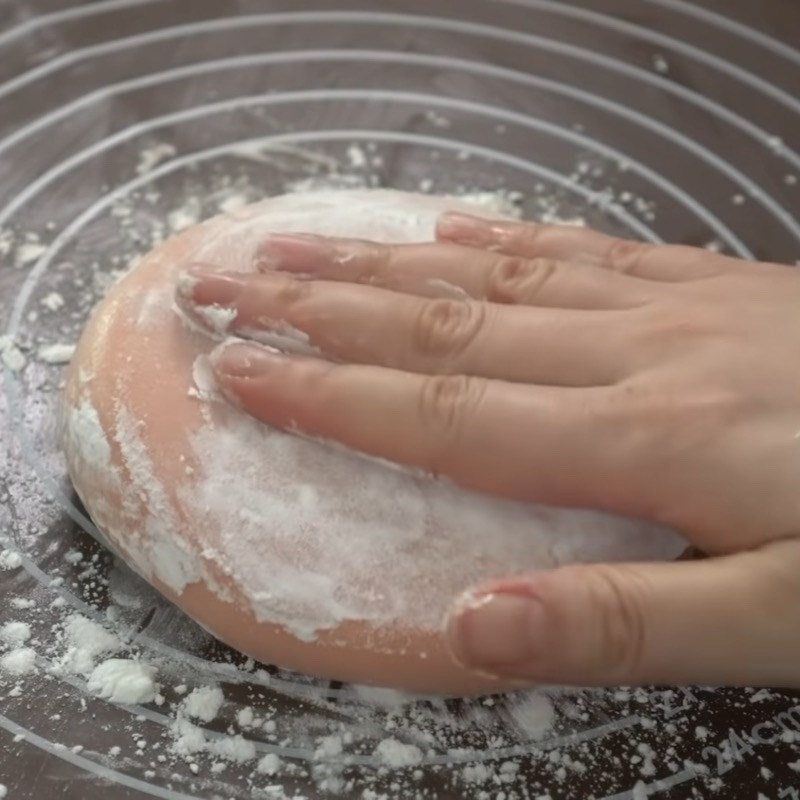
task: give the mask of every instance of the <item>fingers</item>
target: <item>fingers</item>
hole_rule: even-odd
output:
[[[262,270],[281,270],[312,278],[373,285],[401,292],[429,297],[464,296],[495,303],[571,309],[625,309],[644,305],[653,294],[652,284],[638,279],[580,264],[568,264],[554,256],[545,255],[528,258],[521,254],[505,254],[448,244],[388,245],[357,240],[327,239],[321,237],[278,235],[264,241],[256,261]]]
[[[217,381],[224,393],[249,414],[274,427],[294,430],[316,439],[335,441],[350,449],[449,478],[462,486],[491,494],[558,505],[603,508],[619,497],[621,487],[635,496],[639,484],[637,478],[615,479],[614,456],[606,457],[619,437],[614,426],[603,424],[605,411],[614,405],[603,389],[576,390],[535,387],[460,376],[426,376],[370,366],[339,365],[313,358],[288,356],[253,344],[223,344],[211,355]]]
[[[567,566],[529,577],[509,579],[477,590],[458,600],[447,623],[447,637],[455,659],[469,668],[501,678],[530,683],[585,685],[659,684],[664,685],[800,685],[799,649],[794,634],[800,621],[800,583],[787,590],[787,584],[775,581],[773,571],[765,567],[771,555],[752,553],[710,560],[652,564]]]
[[[590,266],[648,281],[683,282],[706,279],[734,271],[740,271],[752,268],[747,262],[713,253],[704,249],[680,246],[667,246],[620,239],[585,228],[570,226],[556,226],[489,220],[468,215],[451,213],[441,216],[437,229],[437,237],[440,242],[461,245],[529,259],[556,259]]]
[[[211,309],[230,311],[226,332],[278,345],[270,336],[288,336],[333,360],[377,365],[424,373],[467,374],[508,381],[555,385],[592,386],[613,384],[625,375],[625,341],[628,331],[626,322],[590,312],[526,309],[460,299],[427,299],[374,287],[329,281],[301,281],[279,273],[220,273],[196,268],[179,285],[178,300],[187,312],[202,322]]]

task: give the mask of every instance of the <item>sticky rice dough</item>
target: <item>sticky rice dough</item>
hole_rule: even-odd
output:
[[[267,427],[222,400],[216,393],[205,355],[216,345],[214,336],[191,325],[175,308],[173,298],[178,272],[189,263],[204,263],[230,270],[250,270],[256,248],[270,232],[298,231],[401,242],[431,240],[438,215],[447,209],[475,210],[450,199],[365,189],[279,196],[193,227],[159,246],[131,269],[94,311],[77,349],[65,389],[65,445],[71,479],[94,521],[136,571],[220,640],[260,661],[328,678],[427,692],[466,693],[498,690],[500,683],[468,673],[452,660],[443,642],[442,621],[451,602],[464,590],[483,581],[565,563],[673,558],[683,550],[683,541],[669,531],[595,512],[553,509],[486,497]]]

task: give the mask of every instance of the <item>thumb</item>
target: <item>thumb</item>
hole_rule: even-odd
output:
[[[456,602],[447,621],[447,638],[453,657],[468,669],[506,681],[580,686],[655,684],[746,685],[757,683],[779,686],[800,685],[800,647],[796,633],[800,624],[800,586],[797,543],[792,542],[792,570],[785,559],[763,551],[704,560],[651,564],[608,564],[567,566],[529,576],[503,580],[468,593]]]

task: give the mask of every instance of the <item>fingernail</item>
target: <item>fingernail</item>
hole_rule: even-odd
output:
[[[460,212],[446,212],[439,219],[437,225],[437,238],[461,243],[466,245],[484,247],[494,242],[501,233],[501,230],[495,222]]]
[[[247,276],[242,273],[220,271],[200,266],[194,266],[186,269],[178,276],[176,292],[178,296],[195,304],[203,306],[207,305],[226,306],[232,305],[241,295],[247,284]]]
[[[256,268],[262,271],[277,270],[310,275],[326,270],[338,258],[338,251],[331,241],[322,237],[309,234],[274,234],[262,243],[256,254],[255,260]]]
[[[471,670],[500,678],[521,676],[535,662],[542,651],[545,631],[545,610],[540,600],[532,595],[509,593],[491,593],[480,595],[469,593],[457,602],[447,622],[446,633],[452,656],[461,665]]]
[[[236,379],[243,379],[263,377],[272,369],[283,362],[285,358],[281,352],[270,347],[242,343],[220,345],[209,356],[211,364],[218,375]]]

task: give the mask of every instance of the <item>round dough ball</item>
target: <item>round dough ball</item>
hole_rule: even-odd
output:
[[[665,559],[677,556],[685,546],[677,535],[648,525],[594,512],[547,508],[482,496],[387,464],[268,428],[217,397],[205,356],[216,344],[214,337],[192,326],[174,307],[173,296],[178,272],[189,263],[213,264],[229,270],[250,270],[256,248],[270,232],[300,231],[401,242],[431,240],[437,216],[447,208],[473,209],[453,200],[388,191],[367,190],[308,193],[276,197],[194,227],[169,240],[136,264],[99,304],[87,326],[72,363],[65,394],[65,444],[72,483],[97,524],[134,569],[219,639],[261,661],[334,679],[423,691],[465,693],[499,689],[500,683],[465,672],[447,653],[441,633],[444,614],[460,592],[482,581],[571,562]]]

